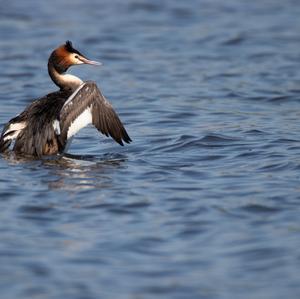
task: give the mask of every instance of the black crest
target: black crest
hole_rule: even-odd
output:
[[[79,52],[79,51],[74,48],[73,47],[72,42],[68,40],[68,42],[67,40],[65,44],[65,48],[68,52],[73,53],[75,53],[80,55],[84,57],[84,55]]]

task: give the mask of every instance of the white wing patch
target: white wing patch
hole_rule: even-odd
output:
[[[68,129],[67,138],[68,139],[75,135],[78,131],[86,126],[91,123],[92,123],[92,110],[91,112],[92,106],[90,106],[87,108],[73,121]]]
[[[56,135],[60,135],[61,134],[60,125],[59,121],[57,119],[53,121],[53,128],[56,134]]]
[[[22,122],[18,123],[12,123],[4,133],[4,141],[16,139],[19,134],[27,125],[27,123],[25,122]]]

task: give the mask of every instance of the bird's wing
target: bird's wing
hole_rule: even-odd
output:
[[[118,116],[109,102],[103,96],[95,83],[89,81],[82,84],[68,99],[63,106],[60,112],[59,129],[56,134],[60,135],[61,143],[64,144],[81,129],[87,125],[92,123],[99,131],[107,136],[110,136],[122,146],[124,141],[128,144],[131,140]]]
[[[25,121],[19,116],[17,116],[9,121],[4,127],[2,133],[0,137],[0,152],[6,152],[9,148],[9,147],[13,140],[15,140],[22,131],[27,125]]]

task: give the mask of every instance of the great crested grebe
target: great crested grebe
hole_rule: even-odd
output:
[[[8,122],[5,126],[0,138],[0,152],[4,152],[8,151],[11,144],[14,141],[13,151],[17,154],[31,155],[40,157],[43,155],[51,155],[63,153],[73,136],[81,129],[89,124],[93,124],[99,131],[107,136],[111,136],[118,144],[123,145],[123,141],[127,143],[132,142],[118,116],[111,105],[102,94],[95,83],[91,81],[84,82],[76,76],[65,73],[71,65],[77,65],[85,64],[96,65],[102,64],[88,59],[73,47],[71,42],[67,41],[64,45],[62,45],[53,51],[48,60],[48,72],[52,80],[61,89],[36,100],[31,104],[20,114]]]

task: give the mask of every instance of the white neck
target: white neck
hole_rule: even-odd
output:
[[[69,74],[60,74],[60,80],[63,84],[65,86],[72,88],[72,90],[74,90],[78,88],[83,82],[79,77]]]
[[[60,89],[70,89],[74,90],[80,86],[83,82],[81,79],[73,75],[64,73],[59,73],[55,68],[53,64],[49,62],[48,67],[48,71],[51,78],[56,85],[60,87]]]

